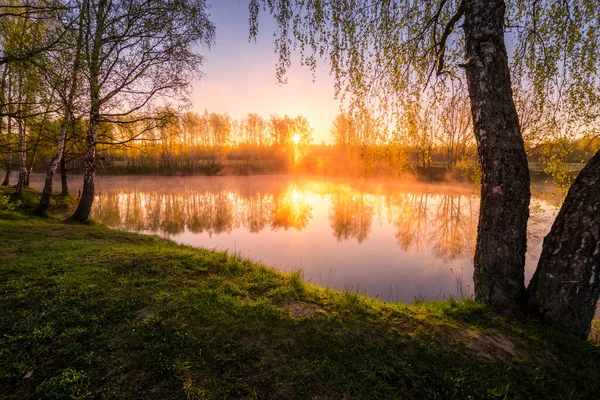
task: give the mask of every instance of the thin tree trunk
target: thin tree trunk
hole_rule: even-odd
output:
[[[18,91],[18,111],[17,125],[19,136],[19,146],[18,150],[19,158],[19,174],[17,186],[15,193],[15,196],[19,196],[21,194],[22,190],[25,185],[25,180],[27,172],[26,159],[26,131],[23,120],[22,115],[22,100],[23,82],[23,78],[21,75],[19,78]]]
[[[68,185],[67,170],[65,158],[65,153],[63,152],[60,162],[61,182],[61,196],[65,196],[69,195]]]
[[[24,186],[26,186],[25,181],[27,172],[26,163],[26,131],[21,118],[19,117],[17,120],[17,125],[19,136],[19,148],[18,152],[19,156],[19,174],[17,186],[15,193],[15,196],[19,196],[21,193]]]
[[[570,188],[565,200],[549,234],[545,237],[538,267],[528,288],[530,303],[534,310],[562,324],[579,336],[587,338],[600,294],[600,150],[594,156],[580,173]]]
[[[7,127],[7,140],[11,148],[9,148],[9,152],[6,163],[6,173],[3,181],[2,186],[8,186],[10,183],[10,178],[12,170],[12,156],[13,158],[11,142],[12,138],[12,119],[8,116]]]
[[[12,154],[10,154],[9,157],[8,161],[6,163],[6,170],[4,179],[2,183],[2,186],[8,186],[10,183],[11,168],[12,160]]]
[[[46,212],[50,204],[53,191],[53,182],[54,176],[60,162],[62,163],[63,158],[64,140],[65,140],[68,122],[68,110],[61,123],[57,144],[57,148],[47,172],[44,186],[39,205],[34,211],[35,214],[42,215]],[[64,192],[64,185],[63,190]]]
[[[56,88],[53,88],[47,105],[44,114],[44,116],[41,122],[39,131],[34,145],[29,167],[26,168],[25,186],[30,186],[30,176],[33,170],[34,165],[37,157],[39,147],[42,137],[42,132],[43,128],[46,123],[49,111],[54,99],[55,92]]]
[[[41,132],[40,132],[38,137],[35,142],[33,147],[33,151],[30,159],[30,163],[29,167],[26,167],[26,173],[25,177],[24,186],[30,186],[30,176],[32,172],[37,156],[40,140],[41,142]]]
[[[481,203],[474,266],[474,285],[476,298],[489,304],[498,311],[510,313],[516,310],[524,299],[524,271],[526,247],[526,231],[529,214],[530,190],[530,181],[526,154],[512,95],[510,75],[504,37],[505,4],[503,0],[465,0],[464,7],[467,64],[466,69],[474,129],[482,172]]]
[[[7,151],[6,168],[6,173],[3,181],[2,186],[9,186],[12,165],[11,130],[11,118],[7,115],[7,131],[6,136],[8,152]],[[7,66],[3,71],[2,77],[0,83],[0,104],[4,105],[10,101],[5,98],[5,88],[7,88],[7,80],[9,68]],[[4,117],[0,117],[0,134],[3,130],[4,121]],[[8,88],[10,94],[10,78]],[[8,111],[8,107],[4,106],[4,110]]]

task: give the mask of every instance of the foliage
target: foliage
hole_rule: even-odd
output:
[[[367,115],[376,122],[371,126],[379,132],[374,134],[392,146],[405,140],[420,148],[417,164],[428,163],[428,136],[436,135],[430,124],[424,133],[414,129],[405,129],[416,118],[415,110],[443,110],[446,103],[467,98],[464,88],[465,78],[464,34],[460,28],[463,21],[463,0],[444,0],[427,2],[383,0],[369,1],[323,0],[315,1],[293,0],[252,0],[250,4],[250,35],[257,35],[260,12],[265,11],[273,15],[277,23],[275,35],[275,50],[279,57],[276,73],[280,81],[285,81],[286,70],[291,66],[291,54],[296,50],[301,53],[301,62],[316,73],[320,58],[329,64],[336,83],[336,93],[352,113]],[[507,0],[506,42],[509,50],[512,84],[525,139],[532,155],[541,143],[597,136],[600,111],[600,40],[597,2],[593,0],[537,0],[517,1]],[[548,171],[560,186],[568,185],[570,177],[563,173],[566,157],[554,157],[549,161],[540,156],[540,162],[548,165]],[[451,150],[450,138],[465,130],[456,127],[441,138]],[[441,115],[425,118],[426,123],[438,121],[447,126],[443,111]]]
[[[19,208],[20,204],[19,200],[14,201],[7,195],[0,195],[0,210],[5,211],[14,211]]]

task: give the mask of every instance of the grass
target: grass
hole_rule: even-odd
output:
[[[22,213],[29,214],[38,206],[40,200],[41,194],[37,191],[28,187],[24,187],[19,197],[15,199],[15,188],[12,186],[0,186],[0,213],[3,212],[17,210]],[[57,192],[51,199],[49,210],[50,214],[63,214],[76,206],[77,200],[76,196],[66,195],[62,195]]]
[[[0,398],[17,399],[109,398],[152,399],[294,398],[325,399],[505,399],[575,399],[596,398],[600,385],[600,350],[595,344],[575,338],[536,321],[513,321],[497,316],[475,300],[424,302],[417,305],[391,304],[356,294],[318,287],[302,281],[300,273],[285,274],[229,254],[182,246],[157,237],[117,231],[96,224],[66,225],[52,218],[39,218],[7,210],[0,212]]]

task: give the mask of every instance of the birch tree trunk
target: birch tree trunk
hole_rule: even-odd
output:
[[[30,177],[33,170],[34,165],[37,158],[38,151],[40,142],[41,142],[42,133],[40,131],[39,134],[33,146],[33,150],[30,158],[29,165],[30,166],[26,166],[26,173],[24,182],[24,186],[29,187],[30,185]]]
[[[17,121],[17,125],[19,136],[19,146],[18,150],[19,158],[19,173],[17,187],[15,193],[16,197],[20,195],[25,184],[26,176],[27,172],[26,163],[26,131],[22,119],[18,117]]]
[[[570,188],[565,200],[549,234],[545,237],[541,254],[537,269],[528,287],[529,301],[535,311],[556,321],[565,326],[577,335],[587,338],[600,294],[600,150],[588,163],[580,173]]]
[[[42,215],[46,212],[50,204],[53,191],[53,181],[55,173],[58,167],[59,162],[61,162],[63,157],[64,142],[65,140],[68,122],[68,115],[65,115],[60,126],[59,136],[57,142],[57,148],[50,165],[46,174],[44,187],[42,193],[39,205],[34,211],[35,214]]]
[[[466,69],[474,129],[482,172],[481,201],[474,266],[474,285],[476,298],[489,304],[498,311],[509,313],[519,309],[525,294],[524,277],[527,220],[529,216],[530,184],[528,165],[517,113],[513,101],[509,67],[504,38],[505,4],[503,0],[465,0],[464,28],[466,39]]]
[[[67,196],[68,192],[64,158],[64,149],[67,131],[69,123],[73,118],[73,107],[77,91],[78,83],[77,79],[80,67],[80,59],[83,36],[82,20],[83,16],[83,11],[80,16],[79,29],[76,45],[75,57],[72,68],[69,91],[64,106],[64,113],[57,141],[57,148],[47,172],[40,202],[34,213],[41,215],[45,213],[49,206],[53,191],[53,182],[56,171],[60,162],[61,166],[62,194]]]
[[[82,30],[89,29],[93,29],[93,41],[86,46],[92,45],[86,50],[82,49],[86,57],[89,57],[88,64],[88,76],[90,103],[89,124],[86,140],[86,152],[84,158],[85,171],[84,178],[83,187],[77,209],[70,217],[65,220],[69,223],[78,223],[87,221],[90,215],[95,193],[95,184],[98,128],[100,121],[100,109],[101,105],[100,92],[100,74],[102,62],[102,56],[103,38],[106,27],[107,10],[112,7],[107,0],[101,0],[97,3],[95,26],[90,25],[92,21],[87,21],[88,27],[81,26]],[[91,10],[91,6],[89,2],[85,2],[85,8],[88,14]],[[86,33],[90,34],[91,30]]]
[[[11,118],[7,114],[6,133],[7,148],[6,155],[5,166],[6,170],[4,179],[1,185],[4,186],[9,186],[12,164],[12,149],[11,142],[12,138],[11,131]],[[5,67],[3,71],[0,83],[0,104],[5,105],[11,100],[7,100],[5,90],[8,89],[8,98],[10,98],[10,79],[8,75],[9,68]],[[4,128],[4,117],[0,115],[0,134]],[[4,111],[8,114],[8,107],[4,106]],[[7,84],[7,78],[9,83]]]
[[[7,157],[6,166],[6,171],[4,179],[1,186],[8,186],[10,183],[10,178],[12,170],[12,160],[13,156],[11,140],[12,140],[12,119],[9,117],[7,117],[7,140],[9,144],[9,152]]]
[[[85,171],[82,194],[78,206],[73,214],[65,220],[69,223],[78,223],[87,221],[91,212],[95,191],[95,181],[97,145],[97,132],[99,121],[99,107],[97,104],[91,108],[90,119],[87,137],[87,149],[84,159]]]
[[[21,193],[25,183],[27,173],[26,156],[26,130],[22,116],[22,103],[23,81],[22,75],[19,77],[18,92],[18,99],[17,112],[18,116],[17,121],[17,126],[19,137],[19,145],[18,149],[19,161],[19,174],[18,181],[15,193],[15,196],[19,196]],[[22,70],[20,74],[22,74]]]
[[[4,186],[8,186],[10,183],[10,178],[12,170],[12,153],[10,153],[6,162],[6,169],[4,179],[1,185]]]
[[[65,157],[64,148],[63,151],[62,156],[60,161],[61,183],[61,195],[65,196],[70,194],[69,193],[68,186],[68,182]]]

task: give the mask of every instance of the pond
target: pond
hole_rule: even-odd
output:
[[[305,280],[324,286],[355,291],[389,301],[413,302],[416,297],[427,300],[472,294],[473,257],[477,227],[479,203],[478,191],[471,184],[423,183],[399,180],[373,181],[278,176],[223,177],[98,177],[97,193],[91,218],[114,228],[162,236],[183,244],[227,251],[270,265],[287,272],[301,270]],[[531,208],[526,269],[526,281],[533,274],[541,249],[542,239],[549,230],[557,210],[556,201],[543,194],[549,191],[534,191]]]

